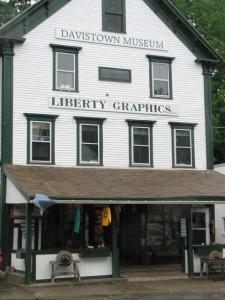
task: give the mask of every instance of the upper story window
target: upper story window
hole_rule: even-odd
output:
[[[96,165],[102,165],[103,161],[103,152],[102,129],[102,124],[105,119],[95,118],[75,117],[77,124],[77,165],[90,165],[88,164]]]
[[[129,126],[130,156],[130,166],[152,166],[153,164],[153,159],[152,134],[152,130],[153,124],[156,122],[152,121],[146,121],[130,120],[126,120]]]
[[[149,59],[150,69],[150,97],[155,98],[165,98],[172,99],[172,69],[171,65],[174,58],[167,57],[163,57],[147,55],[148,59]]]
[[[126,31],[125,16],[125,0],[102,0],[102,4],[103,26],[103,31],[115,32],[120,33],[125,33]]]
[[[54,155],[54,141],[55,123],[55,119],[59,116],[53,115],[46,115],[30,114],[24,113],[27,118],[27,163],[43,163],[54,164],[55,160]]]
[[[185,124],[173,122],[170,122],[171,127],[172,131],[172,137],[173,163],[173,167],[195,167],[194,146],[194,127],[198,124]]]
[[[78,92],[78,56],[79,50],[82,48],[78,47],[74,47],[57,45],[49,44],[52,48],[53,52],[53,89],[56,90],[63,90],[75,92]]]

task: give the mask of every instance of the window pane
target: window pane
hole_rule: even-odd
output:
[[[148,132],[148,128],[133,128],[133,135],[134,145],[149,145]]]
[[[157,63],[153,63],[153,77],[156,79],[161,79],[168,80],[169,77],[168,72],[168,64]]]
[[[190,131],[178,130],[176,130],[176,144],[177,146],[190,147]]]
[[[32,145],[32,160],[41,161],[50,161],[50,143],[33,142]]]
[[[106,4],[106,12],[109,12],[115,14],[122,14],[122,4],[123,0],[105,0]]]
[[[98,143],[98,128],[97,126],[83,125],[82,126],[82,142],[85,143]]]
[[[75,66],[74,60],[75,56],[72,54],[60,53],[59,52],[57,56],[58,58],[58,70],[61,70],[74,71],[74,64]]]
[[[202,243],[206,244],[206,230],[193,230],[193,245],[201,245]]]
[[[74,77],[74,73],[71,73],[59,71],[57,73],[57,88],[64,88],[73,89],[75,88]]]
[[[192,228],[206,228],[206,214],[202,212],[193,212],[192,215]]]
[[[134,163],[149,164],[149,147],[138,146],[134,146],[134,156],[133,160],[134,158]]]
[[[114,15],[106,14],[106,30],[113,32],[122,32],[122,16],[118,15]]]
[[[33,122],[32,125],[32,140],[35,141],[50,141],[50,125],[49,123],[45,123]]]
[[[176,161],[177,159],[176,163],[179,164],[191,165],[191,149],[189,148],[177,148],[176,151]]]
[[[164,95],[168,96],[169,94],[169,88],[168,81],[166,81],[154,80],[154,95]]]
[[[98,145],[88,144],[89,145],[85,144],[82,144],[82,159],[80,160],[84,161],[88,161],[86,162],[93,161],[98,162]]]
[[[128,81],[132,80],[130,78],[130,70],[125,70],[119,69],[121,70],[116,69],[104,68],[100,68],[100,79],[103,80],[103,79],[108,80],[115,80]]]

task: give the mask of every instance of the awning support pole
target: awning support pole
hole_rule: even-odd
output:
[[[187,208],[187,239],[188,263],[188,275],[189,277],[194,276],[194,272],[193,255],[193,240],[192,223],[192,207],[190,204]]]
[[[33,204],[28,203],[26,206],[26,249],[25,264],[26,268],[25,269],[25,283],[28,284],[32,282],[32,267],[31,269],[32,261],[31,263],[32,257],[31,253],[32,231],[32,216]]]
[[[118,255],[117,238],[117,226],[115,209],[115,205],[111,205],[110,207],[111,211],[111,215],[112,219],[111,223],[112,237],[112,277],[114,278],[119,277],[119,259]]]

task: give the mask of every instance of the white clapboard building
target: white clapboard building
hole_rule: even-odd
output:
[[[223,244],[215,244],[214,204],[225,200],[225,176],[213,171],[210,83],[214,68],[223,61],[220,56],[168,0],[40,0],[35,4],[0,29],[0,39],[2,154],[1,245],[3,253],[3,270],[8,266],[23,274],[25,283],[52,280],[52,267],[59,251],[69,251],[73,260],[79,260],[80,278],[107,277],[118,277],[125,266],[157,265],[174,264],[191,276],[200,272],[200,258],[214,250],[223,252]],[[59,274],[57,278],[72,276]]]

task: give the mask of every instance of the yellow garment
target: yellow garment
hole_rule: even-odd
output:
[[[104,207],[102,211],[102,226],[108,226],[109,224],[110,222],[111,224],[111,212],[109,207]]]

